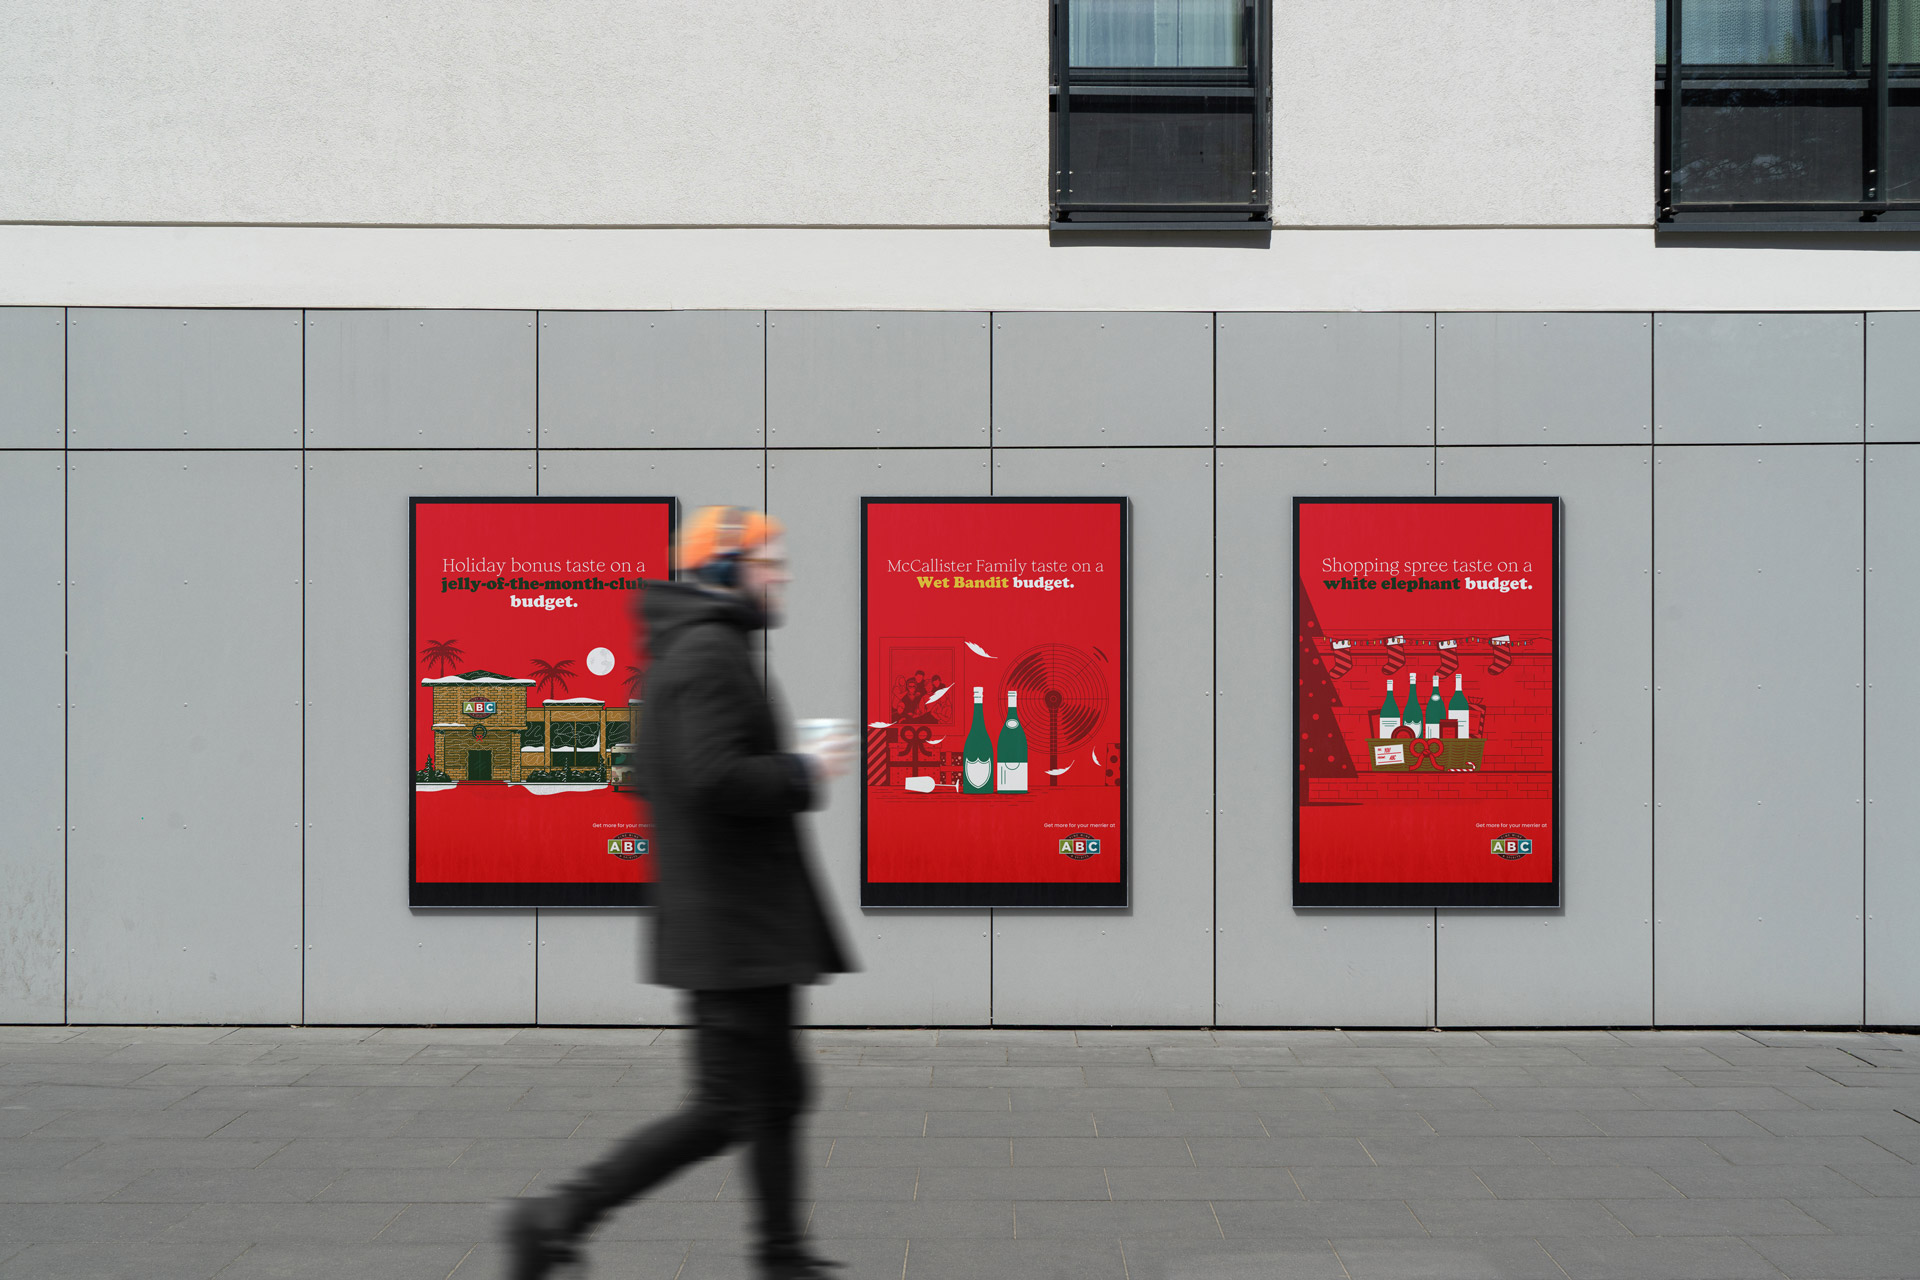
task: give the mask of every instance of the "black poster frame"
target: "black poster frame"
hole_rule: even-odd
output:
[[[505,882],[421,882],[417,875],[417,813],[412,781],[407,782],[409,905],[414,908],[631,908],[652,906],[651,883]],[[408,613],[407,693],[409,766],[420,757],[414,704],[415,660],[419,651],[417,628],[417,511],[423,505],[518,504],[545,505],[617,504],[635,507],[666,505],[668,513],[669,578],[675,576],[670,553],[677,542],[680,514],[677,496],[618,496],[498,495],[490,496],[410,496],[407,571]]]
[[[1293,904],[1294,908],[1476,908],[1557,909],[1564,906],[1562,746],[1564,685],[1562,674],[1564,551],[1564,510],[1560,497],[1530,496],[1412,496],[1294,497],[1292,523],[1292,555],[1288,579],[1292,589],[1291,636],[1301,635],[1300,513],[1306,505],[1548,505],[1552,519],[1552,725],[1551,880],[1531,883],[1414,882],[1303,882],[1301,878],[1299,769],[1300,742],[1297,695],[1287,722],[1291,742],[1290,767]],[[1303,676],[1296,643],[1290,668],[1296,691]]]
[[[868,599],[869,511],[874,505],[1052,505],[1071,504],[1115,506],[1119,512],[1120,636],[1118,709],[1120,753],[1120,876],[1115,883],[1062,882],[874,882],[868,877],[868,818],[864,758],[856,771],[860,784],[860,856],[862,908],[1128,908],[1130,904],[1133,828],[1131,822],[1131,502],[1125,496],[871,496],[861,498],[860,545],[860,641],[858,659],[861,741],[872,718],[869,712],[869,603]]]

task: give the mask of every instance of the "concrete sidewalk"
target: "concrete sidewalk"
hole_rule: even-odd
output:
[[[1912,1277],[1920,1275],[1920,1037],[1761,1032],[882,1031],[809,1032],[820,1092],[804,1153],[812,1234],[859,1279],[1380,1277]],[[391,1278],[497,1277],[502,1263],[492,1238],[496,1202],[543,1186],[678,1099],[682,1034],[648,1029],[0,1028],[0,1277]],[[731,1156],[698,1169],[606,1223],[593,1242],[591,1275],[656,1280],[746,1276],[743,1180]]]

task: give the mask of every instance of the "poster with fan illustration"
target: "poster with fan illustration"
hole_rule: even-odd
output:
[[[863,502],[863,671],[862,904],[875,907],[1112,907],[1128,905],[1127,707],[1128,505],[1125,498],[865,498]]]

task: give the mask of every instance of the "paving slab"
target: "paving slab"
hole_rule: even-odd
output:
[[[996,1029],[814,1030],[803,1039],[819,1095],[801,1136],[802,1209],[823,1252],[849,1262],[848,1277],[1179,1277],[1183,1280],[1471,1276],[1804,1278],[1920,1275],[1920,1042],[1913,1037],[1721,1032],[1076,1031]],[[506,1263],[495,1237],[504,1200],[551,1191],[622,1136],[686,1102],[685,1032],[658,1028],[0,1028],[0,1276],[496,1278]],[[695,1167],[606,1219],[591,1245],[595,1272],[664,1280],[735,1280],[750,1273],[751,1181],[737,1155]]]

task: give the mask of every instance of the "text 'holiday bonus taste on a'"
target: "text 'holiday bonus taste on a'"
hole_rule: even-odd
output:
[[[667,578],[676,507],[666,498],[419,498],[412,503],[411,761],[411,902],[417,906],[624,906],[644,903],[651,874],[651,823],[633,788],[630,750],[644,711],[645,655],[636,627],[637,594],[645,580]]]
[[[869,906],[1119,906],[1127,902],[1126,712],[1127,505],[1124,499],[867,499],[863,500],[863,712],[866,740],[862,794],[862,902]]]
[[[1558,906],[1561,900],[1558,762],[1560,504],[1555,498],[1311,499],[1295,500],[1294,902],[1296,906]]]

